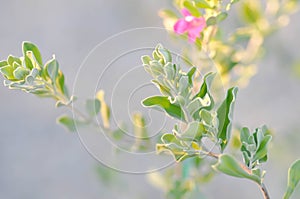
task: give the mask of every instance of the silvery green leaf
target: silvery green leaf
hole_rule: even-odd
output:
[[[151,60],[152,60],[150,56],[144,55],[146,56],[142,56],[141,58],[143,65],[149,65]]]
[[[187,139],[191,141],[194,140],[198,142],[201,140],[203,134],[205,134],[206,130],[204,126],[201,122],[195,121],[190,123],[189,123],[185,131],[182,133],[181,138]]]
[[[171,53],[165,48],[161,46],[163,45],[158,44],[156,48],[158,53],[159,53],[162,58],[163,58],[164,64],[167,64],[168,62],[172,62],[172,58]]]
[[[217,115],[219,123],[218,134],[218,138],[222,140],[222,141],[221,145],[220,143],[221,149],[223,152],[228,143],[231,135],[232,120],[233,114],[233,110],[236,99],[237,89],[238,91],[237,87],[233,87],[227,91],[227,95],[225,99],[221,105],[219,107],[217,111]]]
[[[150,62],[150,69],[153,75],[157,76],[159,75],[163,75],[165,74],[163,68],[163,67],[157,60],[153,60],[151,61]]]
[[[187,105],[187,109],[191,116],[192,115],[193,115],[198,111],[204,107],[209,107],[211,105],[211,101],[209,96],[210,95],[206,94],[203,99],[200,97],[195,98]]]
[[[57,75],[55,87],[63,94],[68,97],[69,95],[67,87],[65,85],[65,79],[64,75],[61,70],[58,70],[58,74]]]
[[[240,135],[240,139],[241,143],[246,142],[244,143],[248,143],[248,140],[250,136],[250,130],[246,127],[245,127],[241,129]]]
[[[180,105],[181,106],[185,106],[186,100],[184,97],[179,95],[180,96],[177,96],[173,99],[175,100],[170,100],[170,97],[169,100],[173,105],[175,103]]]
[[[289,199],[297,186],[300,180],[300,160],[296,160],[289,169],[288,174],[288,182],[287,189],[284,196],[284,199]]]
[[[261,184],[261,178],[256,175],[252,174],[251,171],[247,171],[248,169],[242,166],[235,158],[230,155],[226,154],[221,154],[218,159],[218,162],[214,165],[212,167],[217,170],[228,175],[240,178],[246,178],[256,182],[259,184]]]
[[[171,96],[170,89],[162,83],[161,83],[157,80],[152,80],[151,82],[156,85],[159,89],[162,95],[169,96]]]
[[[166,151],[170,152],[174,157],[177,162],[183,161],[184,159],[198,155],[197,154],[197,152],[191,153],[190,153],[185,150],[189,148],[189,147],[179,140],[175,135],[171,134],[164,134],[161,138],[163,144],[158,144],[156,145],[156,149],[157,153],[160,153]]]
[[[179,119],[185,121],[185,118],[184,113],[179,105],[173,104],[169,101],[168,97],[164,96],[151,96],[153,97],[149,97],[143,100],[142,103],[145,107],[153,107],[157,106],[162,108],[167,114],[171,116]]]
[[[194,99],[198,97],[199,97],[206,101],[210,103],[209,107],[205,108],[208,109],[212,109],[214,106],[214,101],[211,94],[210,89],[212,82],[216,74],[211,72],[204,76],[204,79],[199,91],[198,92],[194,97]],[[209,97],[209,101],[208,99]]]
[[[56,77],[57,79],[59,69],[59,65],[56,59],[54,58],[52,59],[45,64],[45,69],[52,82],[55,83],[56,81]]]
[[[250,160],[249,153],[246,151],[242,151],[244,162],[248,167],[250,167],[251,161]]]
[[[253,158],[253,161],[259,160],[263,158],[267,155],[268,151],[268,145],[272,138],[272,136],[270,135],[266,135],[262,140],[256,151],[256,152]]]
[[[246,148],[247,150],[248,151],[254,153],[256,151],[257,147],[255,144],[247,144]]]
[[[181,76],[181,78],[179,80],[179,92],[182,93],[188,92],[188,89],[187,91],[189,84],[189,80],[188,76]]]
[[[21,67],[16,68],[13,73],[14,77],[19,80],[23,80],[30,72],[29,70],[25,68],[20,66]]]
[[[27,76],[25,80],[26,80],[27,84],[33,84],[34,81],[39,72],[37,68],[33,68],[30,72],[28,76]]]
[[[175,76],[175,72],[173,64],[169,62],[170,63],[167,63],[164,67],[164,71],[166,75],[169,80],[173,80]]]
[[[254,137],[256,142],[257,148],[261,145],[260,144],[262,141],[264,137],[264,132],[262,132],[261,128],[257,128],[255,134],[254,132]]]
[[[22,47],[23,45],[23,54],[26,59],[27,53],[28,51],[32,52],[35,58],[35,59],[41,68],[43,66],[42,57],[38,48],[35,44],[31,43],[32,42],[24,41]]]
[[[200,114],[200,117],[202,120],[203,121],[207,124],[210,124],[208,125],[212,124],[214,118],[213,118],[212,114],[208,111],[204,109],[202,109],[199,114]]]

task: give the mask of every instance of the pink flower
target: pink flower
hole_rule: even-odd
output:
[[[175,32],[178,34],[182,34],[186,32],[188,33],[188,37],[190,42],[195,42],[196,38],[199,37],[200,37],[200,32],[202,32],[206,25],[206,22],[204,17],[199,17],[199,18],[192,16],[190,12],[186,9],[185,8],[181,10],[181,11],[184,17],[185,18],[178,19],[178,20],[173,27]]]

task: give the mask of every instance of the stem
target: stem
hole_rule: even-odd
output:
[[[264,183],[263,183],[259,185],[261,191],[263,195],[264,199],[270,199],[270,197],[267,190],[266,185],[265,187]]]
[[[270,199],[270,196],[266,187],[264,183],[260,183],[262,184],[258,184],[261,191],[263,195],[263,198],[266,199]],[[202,153],[206,154],[206,155],[216,159],[218,159],[220,155],[221,154],[217,154],[212,152],[201,150]],[[242,168],[247,172],[249,173],[250,172],[248,168],[243,166],[243,164],[241,164]]]

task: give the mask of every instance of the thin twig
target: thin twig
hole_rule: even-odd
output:
[[[259,185],[261,191],[263,195],[264,199],[270,199],[270,197],[267,190],[266,185],[265,187],[264,183],[263,183]]]

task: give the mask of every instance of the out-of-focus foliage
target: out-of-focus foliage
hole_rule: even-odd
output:
[[[288,24],[290,15],[298,10],[298,5],[296,0],[268,0],[264,1],[256,0],[246,0],[240,1],[236,0],[226,1],[202,0],[173,0],[173,8],[161,10],[159,13],[163,20],[164,25],[173,37],[178,38],[180,37],[183,41],[187,41],[187,35],[179,36],[174,34],[173,26],[180,17],[178,13],[185,7],[194,17],[203,16],[206,20],[207,27],[202,32],[194,44],[186,46],[182,53],[189,62],[202,67],[198,70],[205,71],[209,71],[213,67],[217,67],[221,74],[224,84],[231,85],[246,86],[250,78],[256,73],[257,69],[256,61],[264,55],[264,50],[263,45],[265,38],[275,31]],[[231,15],[237,16],[239,26],[229,30],[225,27],[225,23],[222,23],[225,19],[231,17]]]

